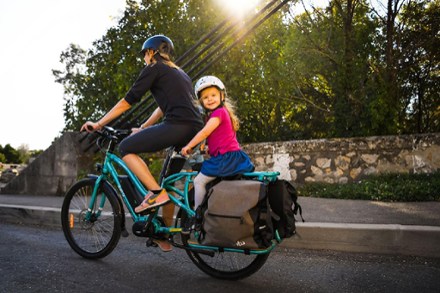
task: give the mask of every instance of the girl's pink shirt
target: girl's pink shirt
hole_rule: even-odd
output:
[[[231,120],[228,112],[225,107],[220,107],[213,111],[210,116],[210,119],[216,117],[220,119],[220,124],[211,134],[207,139],[207,142],[210,156],[216,156],[220,154],[224,154],[228,152],[240,150],[240,146],[238,142],[236,137],[236,133],[233,129]]]

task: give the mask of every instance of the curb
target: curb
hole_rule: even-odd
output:
[[[6,204],[0,204],[0,217],[3,222],[15,224],[34,225],[56,228],[61,228],[61,222],[60,218],[61,208],[46,207],[34,206],[12,205]]]
[[[311,249],[322,250],[334,250],[338,251],[372,253],[405,255],[440,258],[440,227],[436,226],[403,225],[397,224],[365,224],[331,223],[309,222],[311,223],[297,223],[297,234],[290,238],[284,240],[279,246],[283,248]],[[15,224],[33,225],[37,225],[61,229],[60,214],[62,208],[16,205],[0,204],[0,217],[3,222]]]
[[[397,224],[363,224],[331,223],[297,223],[297,234],[281,245],[290,248],[315,249],[325,249],[352,252],[378,253],[385,254],[396,254],[429,257],[440,257],[440,227],[436,226],[403,225]]]

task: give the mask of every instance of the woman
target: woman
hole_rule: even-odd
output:
[[[134,104],[140,101],[147,91],[151,92],[158,106],[148,119],[138,128],[132,128],[132,135],[126,138],[120,143],[119,148],[123,160],[149,191],[141,205],[135,208],[135,212],[139,213],[151,208],[164,205],[170,200],[166,191],[159,186],[146,164],[138,154],[158,151],[171,146],[183,147],[203,126],[201,116],[194,104],[194,98],[192,88],[192,82],[189,76],[172,62],[170,57],[174,50],[173,42],[165,35],[156,35],[149,38],[144,42],[141,52],[146,64],[135,82],[125,96],[102,118],[96,122],[88,121],[81,127],[81,131],[85,130],[91,132],[100,129],[129,109]],[[174,205],[165,205],[163,211],[163,219],[169,227],[172,223]],[[171,251],[171,245],[166,241],[156,241],[160,248],[164,251]],[[163,117],[163,121],[157,125],[156,123]]]

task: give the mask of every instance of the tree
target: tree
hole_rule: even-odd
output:
[[[30,157],[30,155],[29,146],[26,144],[22,144],[17,148],[17,152],[19,157],[19,163],[27,163]]]
[[[184,53],[200,36],[203,32],[209,29],[211,24],[217,23],[217,14],[211,9],[199,9],[211,1],[182,1],[178,0],[162,1],[136,1],[128,0],[125,10],[116,27],[110,28],[104,36],[93,43],[93,48],[86,51],[73,44],[61,54],[61,61],[65,66],[65,70],[53,70],[56,81],[64,86],[65,99],[64,114],[66,123],[65,130],[78,130],[86,119],[97,120],[113,106],[118,100],[124,96],[136,78],[144,64],[138,53],[141,46],[147,37],[156,34],[165,34],[175,41],[176,47],[176,57]]]
[[[249,36],[239,43],[204,73],[216,75],[224,80],[230,97],[236,101],[238,114],[242,122],[238,135],[242,142],[253,142],[342,136],[342,137],[438,131],[440,111],[438,107],[439,69],[438,38],[439,24],[439,0],[384,0],[377,6],[371,6],[368,0],[331,0],[325,8],[316,8],[295,16],[287,5],[281,13],[274,14]],[[65,87],[65,130],[78,130],[85,120],[97,120],[124,96],[144,64],[137,54],[140,46],[149,35],[163,33],[172,38],[176,46],[176,56],[180,56],[225,18],[219,5],[210,0],[128,1],[126,8],[117,25],[109,29],[103,37],[95,42],[91,49],[85,50],[73,44],[60,55],[65,70],[53,70],[57,81]],[[148,105],[154,105],[148,94],[142,102],[142,109],[125,116],[130,123],[121,126],[137,125],[148,116]],[[243,21],[229,22],[233,24],[230,37],[218,41],[224,45],[219,52],[235,42],[245,28]],[[179,63],[193,77],[206,63],[196,67],[197,62],[211,53],[204,51],[199,59]],[[211,34],[204,44],[213,41],[215,36]]]
[[[3,155],[5,156],[6,162],[7,163],[11,163],[16,164],[21,163],[20,161],[19,154],[10,144],[6,144],[3,149]]]
[[[2,163],[6,163],[6,157],[3,152],[3,148],[1,144],[0,146],[0,162]]]
[[[336,0],[330,2],[329,6],[323,9],[316,9],[311,12],[307,11],[301,15],[291,17],[288,41],[285,49],[286,71],[284,76],[292,78],[291,86],[287,88],[296,102],[297,111],[292,115],[292,119],[302,126],[305,137],[352,136],[367,135],[371,133],[371,113],[369,109],[369,105],[376,95],[375,88],[375,82],[371,72],[370,61],[373,51],[372,40],[378,24],[368,16],[369,8],[365,1],[342,1]]]
[[[402,106],[400,114],[402,127],[403,132],[413,133],[436,132],[440,132],[440,120],[439,109],[440,93],[438,89],[440,88],[440,39],[437,34],[440,30],[440,1],[413,1],[404,6],[401,16],[401,20],[405,25],[400,37],[400,48],[402,57],[399,66],[399,84],[401,85],[402,99]]]
[[[216,64],[209,71],[226,81],[228,95],[235,100],[238,107],[238,115],[241,121],[239,136],[240,140],[244,142],[269,141],[292,139],[293,135],[287,123],[286,125],[284,115],[290,111],[290,100],[286,100],[284,86],[288,82],[282,74],[283,61],[282,50],[285,44],[285,35],[288,29],[283,22],[283,14],[277,13],[267,20],[248,38],[241,42],[220,62]]]

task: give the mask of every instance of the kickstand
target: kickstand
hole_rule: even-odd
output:
[[[146,245],[148,247],[157,247],[158,245],[154,242],[152,238],[148,237],[150,238],[147,238]]]

